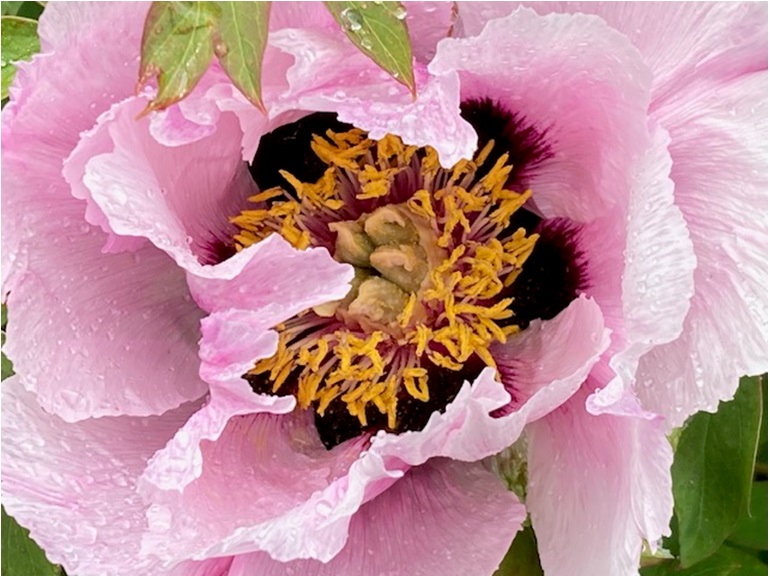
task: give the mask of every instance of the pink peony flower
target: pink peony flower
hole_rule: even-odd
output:
[[[448,4],[408,4],[418,90],[416,100],[350,44],[321,5],[275,3],[263,78],[266,116],[246,102],[214,64],[191,96],[163,112],[138,119],[152,92],[134,93],[146,3],[49,4],[40,22],[42,54],[21,67],[2,117],[3,287],[10,316],[6,349],[17,374],[3,384],[3,503],[55,561],[75,575],[492,574],[529,512],[547,575],[635,575],[643,540],[654,546],[667,531],[672,509],[668,431],[733,395],[740,375],[767,371],[767,326],[767,7],[762,4],[538,4],[528,8],[499,3]],[[528,481],[523,502],[491,471],[487,459],[517,442],[526,448]]]

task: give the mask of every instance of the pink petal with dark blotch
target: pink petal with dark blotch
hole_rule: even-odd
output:
[[[630,186],[634,160],[644,152],[648,141],[646,120],[651,78],[649,70],[626,37],[609,27],[600,18],[583,15],[552,15],[542,18],[529,9],[520,8],[506,18],[490,21],[478,37],[448,39],[441,42],[428,70],[435,75],[459,73],[462,100],[491,97],[509,110],[522,116],[538,130],[550,147],[552,156],[541,163],[528,180],[537,206],[545,217],[565,216],[579,222],[591,221],[618,202],[618,192]]]

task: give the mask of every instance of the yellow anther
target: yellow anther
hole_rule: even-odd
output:
[[[340,389],[338,385],[324,388],[318,392],[316,398],[319,402],[317,411],[322,417],[330,404],[339,394]]]
[[[483,165],[491,153],[494,147],[495,141],[490,139],[483,148],[479,151],[474,159],[475,165],[479,166]]]
[[[443,234],[437,240],[437,244],[443,248],[447,248],[452,240],[452,236],[457,225],[460,224],[466,233],[470,232],[470,224],[465,214],[457,207],[456,198],[448,195],[443,198],[447,220],[446,221],[443,228]]]
[[[327,164],[351,170],[357,170],[358,166],[357,159],[367,153],[372,143],[370,140],[366,139],[350,147],[346,142],[339,146],[339,142],[332,143],[319,136],[314,135],[311,148],[318,157]]]
[[[407,202],[407,207],[413,212],[419,216],[427,220],[434,219],[436,218],[436,214],[433,208],[430,194],[426,189],[421,189],[414,193],[412,197]]]
[[[248,198],[248,200],[255,203],[263,202],[279,197],[286,195],[283,189],[279,187],[273,187]]]
[[[406,328],[408,325],[414,311],[415,306],[417,298],[416,293],[411,293],[406,305],[402,313],[398,317],[398,323],[401,328]]]
[[[423,324],[418,324],[413,335],[411,335],[410,341],[416,345],[415,353],[417,357],[421,357],[426,349],[431,337],[432,332],[430,328]]]
[[[452,360],[446,356],[435,351],[429,349],[428,354],[429,359],[435,364],[442,367],[452,370],[456,371],[461,370],[463,366],[459,363]]]
[[[429,400],[429,394],[427,372],[424,368],[407,368],[402,371],[402,378],[407,392],[413,397],[424,402]]]

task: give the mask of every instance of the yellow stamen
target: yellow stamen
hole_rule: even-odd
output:
[[[495,142],[489,140],[472,160],[462,160],[448,170],[442,168],[434,148],[410,146],[392,134],[374,142],[358,129],[338,133],[332,131],[312,137],[311,148],[328,167],[316,182],[303,182],[289,172],[279,171],[294,194],[276,186],[248,198],[255,206],[230,219],[240,229],[234,237],[238,251],[277,232],[298,249],[321,244],[328,246],[330,232],[335,259],[356,266],[356,280],[347,298],[303,313],[278,328],[279,344],[273,357],[259,360],[249,374],[267,378],[274,393],[287,384],[290,376],[296,377],[297,404],[324,415],[332,402],[341,401],[363,427],[371,417],[372,406],[387,419],[388,428],[398,428],[398,397],[404,393],[424,403],[430,399],[429,376],[432,369],[459,371],[474,354],[491,367],[496,367],[488,348],[495,342],[504,342],[519,330],[504,291],[514,282],[535,245],[538,236],[519,229],[505,238],[499,237],[532,194],[529,190],[519,193],[505,188],[512,169],[505,153],[479,178],[479,167],[490,164]],[[356,202],[375,200],[377,208],[362,215]],[[322,240],[316,237],[320,219],[328,235]],[[416,188],[410,197],[404,194],[404,182]],[[398,193],[398,203],[388,200]]]

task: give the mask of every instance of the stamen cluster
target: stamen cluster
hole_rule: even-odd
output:
[[[262,360],[245,376],[257,390],[275,393],[287,386],[302,408],[312,406],[322,416],[332,403],[341,401],[364,428],[375,413],[386,416],[388,430],[399,430],[399,400],[408,397],[427,403],[433,388],[429,377],[437,368],[457,372],[472,358],[495,367],[489,348],[519,330],[510,310],[512,299],[500,296],[515,280],[538,238],[522,228],[511,230],[511,218],[530,196],[530,192],[518,193],[504,188],[511,170],[506,153],[482,171],[495,144],[490,140],[473,160],[462,160],[450,169],[441,168],[434,148],[409,146],[391,134],[375,142],[358,129],[313,137],[312,150],[328,166],[317,182],[307,183],[281,171],[294,193],[278,187],[266,190],[249,199],[259,206],[232,219],[241,231],[235,238],[239,250],[276,232],[300,250],[312,245],[327,247],[338,261],[353,264],[356,274],[347,298],[308,310],[275,328],[280,336],[276,355]]]

